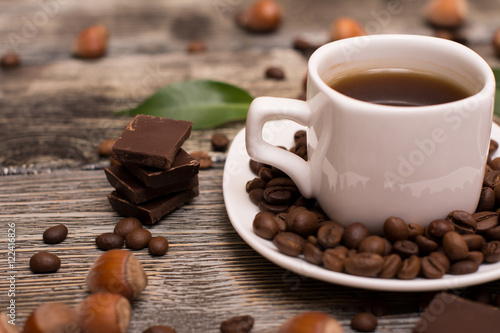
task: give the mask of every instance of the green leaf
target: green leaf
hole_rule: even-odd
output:
[[[213,128],[228,122],[246,119],[248,108],[253,98],[247,91],[233,85],[223,82],[208,80],[197,80],[195,81],[184,81],[171,84],[166,86],[159,90],[134,109],[119,111],[115,111],[114,114],[121,115],[131,115],[144,114],[168,118],[192,121],[194,130],[200,129]]]
[[[495,100],[494,109],[494,113],[496,116],[500,116],[500,68],[492,68],[495,77],[496,85]]]

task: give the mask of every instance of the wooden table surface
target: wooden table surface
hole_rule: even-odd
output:
[[[378,33],[410,33],[433,35],[433,30],[422,21],[421,8],[424,1],[401,0],[402,12],[384,17],[390,2],[381,0],[319,1],[283,0],[285,18],[280,31],[267,35],[252,35],[234,26],[233,15],[251,2],[244,0],[151,0],[146,2],[127,0],[88,1],[50,0],[0,0],[0,55],[14,48],[22,57],[22,67],[0,73],[0,286],[0,311],[4,311],[9,301],[8,292],[7,234],[9,223],[15,223],[16,235],[15,287],[16,321],[21,327],[31,311],[44,301],[61,301],[76,306],[88,293],[84,280],[90,266],[101,253],[95,246],[95,236],[110,231],[120,218],[110,207],[106,195],[112,190],[102,170],[87,170],[89,164],[105,165],[108,160],[99,158],[96,147],[104,139],[117,137],[131,118],[112,116],[113,110],[135,105],[164,85],[181,80],[203,78],[222,80],[246,88],[255,96],[297,97],[300,93],[307,60],[305,56],[292,48],[293,39],[300,35],[326,42],[329,24],[340,16],[352,16]],[[223,133],[232,139],[245,123],[239,122],[211,130],[195,131],[183,147],[188,151],[205,150],[219,159],[211,169],[200,171],[200,196],[169,215],[150,229],[154,235],[164,235],[172,245],[165,257],[152,257],[144,250],[134,252],[148,273],[149,285],[133,306],[133,315],[129,332],[140,332],[153,324],[169,324],[180,332],[219,332],[220,322],[234,315],[250,314],[255,318],[254,332],[274,332],[284,320],[299,312],[317,310],[331,313],[340,320],[346,332],[351,332],[348,321],[371,299],[385,300],[389,307],[388,313],[380,318],[377,332],[410,332],[420,315],[418,305],[423,293],[376,292],[334,285],[298,275],[273,264],[253,250],[238,236],[227,217],[222,194],[223,154],[211,153],[209,139],[214,132]],[[495,0],[471,0],[468,24],[462,29],[471,46],[493,66],[500,65],[490,46],[491,35],[499,27],[500,3]],[[85,27],[97,23],[106,25],[110,31],[108,54],[95,62],[71,58],[71,46],[77,33]],[[28,268],[28,260],[35,252],[48,250],[60,256],[63,267],[55,274],[32,274]],[[42,240],[43,230],[62,222],[69,228],[69,237],[59,245],[45,245]],[[282,81],[265,80],[262,73],[270,65],[282,65],[288,78]],[[207,43],[208,51],[202,54],[186,54],[186,45],[196,38]],[[490,282],[485,286],[494,293],[500,292],[500,282]],[[468,293],[471,288],[458,291]]]

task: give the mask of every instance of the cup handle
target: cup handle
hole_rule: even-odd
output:
[[[307,102],[293,99],[269,97],[257,97],[251,104],[248,112],[246,126],[246,148],[250,157],[256,161],[274,166],[285,172],[295,183],[303,196],[309,198],[313,196],[312,177],[310,164],[298,156],[290,152],[270,144],[263,140],[263,128],[265,123],[270,120],[283,118],[291,120],[305,126],[309,126],[312,116],[311,110]]]

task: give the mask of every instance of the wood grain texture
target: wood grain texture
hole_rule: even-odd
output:
[[[42,302],[56,300],[76,306],[88,293],[84,280],[89,268],[102,252],[96,249],[94,242],[96,235],[111,231],[120,217],[112,211],[106,197],[111,190],[102,170],[82,171],[82,165],[89,163],[108,163],[97,155],[97,146],[103,139],[117,137],[131,118],[111,116],[113,110],[136,105],[163,85],[181,80],[203,78],[223,80],[246,88],[255,96],[297,97],[301,91],[307,58],[291,48],[294,38],[300,35],[319,41],[326,41],[329,24],[339,16],[352,16],[377,33],[414,33],[431,35],[434,31],[422,21],[421,8],[424,1],[401,0],[401,13],[384,16],[391,1],[382,0],[318,1],[280,0],[286,12],[285,21],[279,31],[270,35],[253,35],[236,28],[233,21],[234,14],[249,4],[251,0],[152,0],[145,2],[128,0],[86,1],[54,0],[0,0],[0,55],[15,47],[22,57],[23,66],[13,71],[0,71],[0,173],[10,173],[18,167],[27,175],[0,176],[0,311],[6,310],[9,285],[4,273],[8,271],[6,257],[8,223],[16,223],[16,311],[18,323],[22,324],[33,309]],[[222,194],[223,162],[200,173],[200,196],[172,213],[150,229],[154,235],[163,235],[171,242],[169,251],[165,257],[152,257],[144,250],[134,252],[149,275],[149,286],[134,304],[130,333],[141,333],[148,325],[170,324],[180,333],[219,332],[220,322],[234,315],[251,314],[256,322],[253,332],[272,333],[287,318],[298,312],[316,310],[332,313],[340,320],[346,332],[350,332],[349,319],[371,299],[384,299],[389,305],[388,315],[380,317],[377,332],[409,333],[419,317],[419,300],[426,294],[377,292],[343,287],[300,276],[270,263],[247,245],[234,231],[226,214]],[[493,66],[500,65],[491,48],[491,36],[497,28],[500,6],[496,0],[470,0],[470,18],[463,31],[473,48]],[[106,57],[95,61],[84,61],[72,58],[70,50],[75,37],[82,28],[95,23],[105,24],[109,28],[111,36]],[[30,256],[41,250],[50,250],[62,258],[62,267],[57,273],[35,275],[27,269]],[[188,151],[201,150],[210,151],[209,139],[214,132],[224,133],[231,139],[245,124],[236,122],[214,130],[195,131],[183,147]],[[66,223],[70,232],[67,240],[57,246],[42,243],[42,232],[56,223]],[[283,81],[264,80],[264,69],[271,65],[282,65],[288,78]],[[185,51],[188,41],[202,39],[210,51],[190,56]],[[495,294],[500,293],[500,283],[496,281],[484,286]],[[457,291],[466,294],[473,292],[472,288]],[[17,44],[11,44],[16,35],[20,38]],[[223,158],[224,153],[212,155]],[[30,22],[36,29],[29,30]]]

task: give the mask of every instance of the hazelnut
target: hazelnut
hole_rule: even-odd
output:
[[[91,26],[83,30],[79,35],[73,46],[73,53],[76,57],[88,59],[100,58],[105,54],[107,46],[108,33],[107,28],[101,25],[94,25],[96,26]]]
[[[135,298],[144,290],[147,285],[148,280],[145,272],[141,265],[131,251],[119,249],[113,249],[104,253],[95,261],[88,274],[86,280],[87,285],[92,293],[101,292],[109,292],[122,295],[131,301]]]
[[[493,38],[492,43],[496,56],[500,58],[500,29],[498,29],[494,34]]]
[[[104,292],[105,293],[95,293],[85,298],[80,304],[78,310],[79,321],[82,333],[93,333],[97,332],[116,333],[123,333],[127,332],[131,317],[131,307],[129,301],[121,295]]]
[[[362,36],[366,35],[365,29],[361,25],[360,23],[353,19],[348,17],[343,17],[336,20],[331,24],[329,33],[331,41],[334,41],[347,38],[354,37]]]
[[[100,156],[111,156],[112,154],[112,148],[114,144],[117,141],[114,139],[106,139],[101,142],[98,147],[98,152]]]
[[[249,31],[259,33],[266,33],[274,31],[278,28],[281,22],[283,14],[281,6],[273,0],[258,0],[252,4],[252,5],[236,16],[236,21],[238,25]]]
[[[76,311],[67,305],[59,302],[47,302],[49,303],[44,303],[37,307],[30,315],[26,321],[22,333],[75,333],[80,332],[78,321],[78,316]]]
[[[8,322],[12,320],[6,312],[2,312],[1,314],[0,312],[0,333],[18,333],[20,332],[19,327]]]
[[[464,24],[468,11],[467,0],[429,0],[424,7],[423,12],[424,16],[428,23],[435,26],[447,28],[457,28]]]
[[[338,321],[327,313],[319,312],[304,312],[306,313],[299,314],[293,317],[288,320],[279,328],[278,333],[343,333],[343,329]]]

